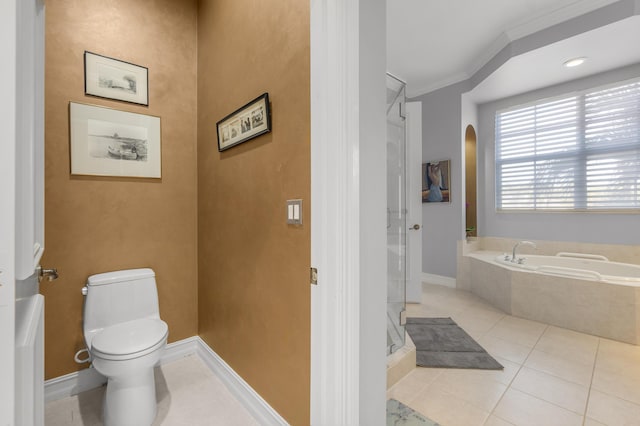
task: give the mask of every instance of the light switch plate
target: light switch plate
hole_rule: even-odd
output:
[[[293,199],[291,200],[287,200],[287,224],[294,225],[302,225],[302,219],[303,215],[302,206],[302,199]]]

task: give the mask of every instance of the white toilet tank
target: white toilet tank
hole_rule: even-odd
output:
[[[83,319],[83,326],[85,338],[89,348],[90,338],[96,331],[112,325],[143,318],[160,318],[159,313],[158,297],[154,270],[147,268],[142,268],[104,273],[93,275],[88,278],[87,285],[83,291],[85,295]]]

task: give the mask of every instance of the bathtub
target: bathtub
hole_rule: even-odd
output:
[[[554,256],[518,254],[525,259],[520,263],[510,262],[511,254],[481,250],[466,254],[469,261],[470,291],[500,309],[512,315],[582,332],[638,345],[640,341],[640,265],[611,262],[602,256],[571,253],[560,253]]]
[[[634,265],[609,261],[605,256],[562,252],[554,256],[528,255],[520,257],[521,263],[510,262],[511,255],[503,254],[495,257],[496,262],[505,266],[526,271],[552,275],[599,281],[623,285],[640,286],[640,265]]]

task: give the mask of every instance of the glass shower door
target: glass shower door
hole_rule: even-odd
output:
[[[407,228],[406,179],[406,145],[404,112],[405,102],[405,86],[403,82],[387,74],[387,252],[388,256],[387,354],[391,354],[404,345],[405,339],[404,314],[406,302],[407,256],[407,247],[406,234]]]

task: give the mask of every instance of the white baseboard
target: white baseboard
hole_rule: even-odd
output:
[[[449,277],[426,273],[422,272],[422,282],[449,287],[450,288],[456,288],[456,279]]]
[[[102,386],[107,381],[105,377],[98,373],[94,368],[90,367],[73,373],[51,379],[45,381],[44,388],[45,402],[55,401],[61,399]]]
[[[217,376],[261,425],[288,425],[288,423],[254,390],[218,355],[204,342],[201,338],[197,337],[199,344],[197,354],[202,360]]]
[[[289,425],[286,421],[221,358],[197,335],[189,338],[168,344],[159,364],[162,365],[193,354],[197,355],[204,363],[227,387],[230,391],[261,425]],[[97,372],[94,368],[90,367],[76,372],[45,381],[45,402],[54,401],[75,395],[79,393],[99,387],[106,383],[106,378]]]
[[[92,367],[45,381],[45,402],[53,401],[78,394],[79,393],[99,387],[106,383],[107,379],[99,373]],[[158,365],[160,365],[168,363],[197,352],[199,337],[195,336],[180,341],[167,344],[165,351]]]
[[[177,360],[184,357],[197,353],[198,347],[201,340],[198,336],[194,336],[167,344],[165,351],[158,365],[163,365]]]

